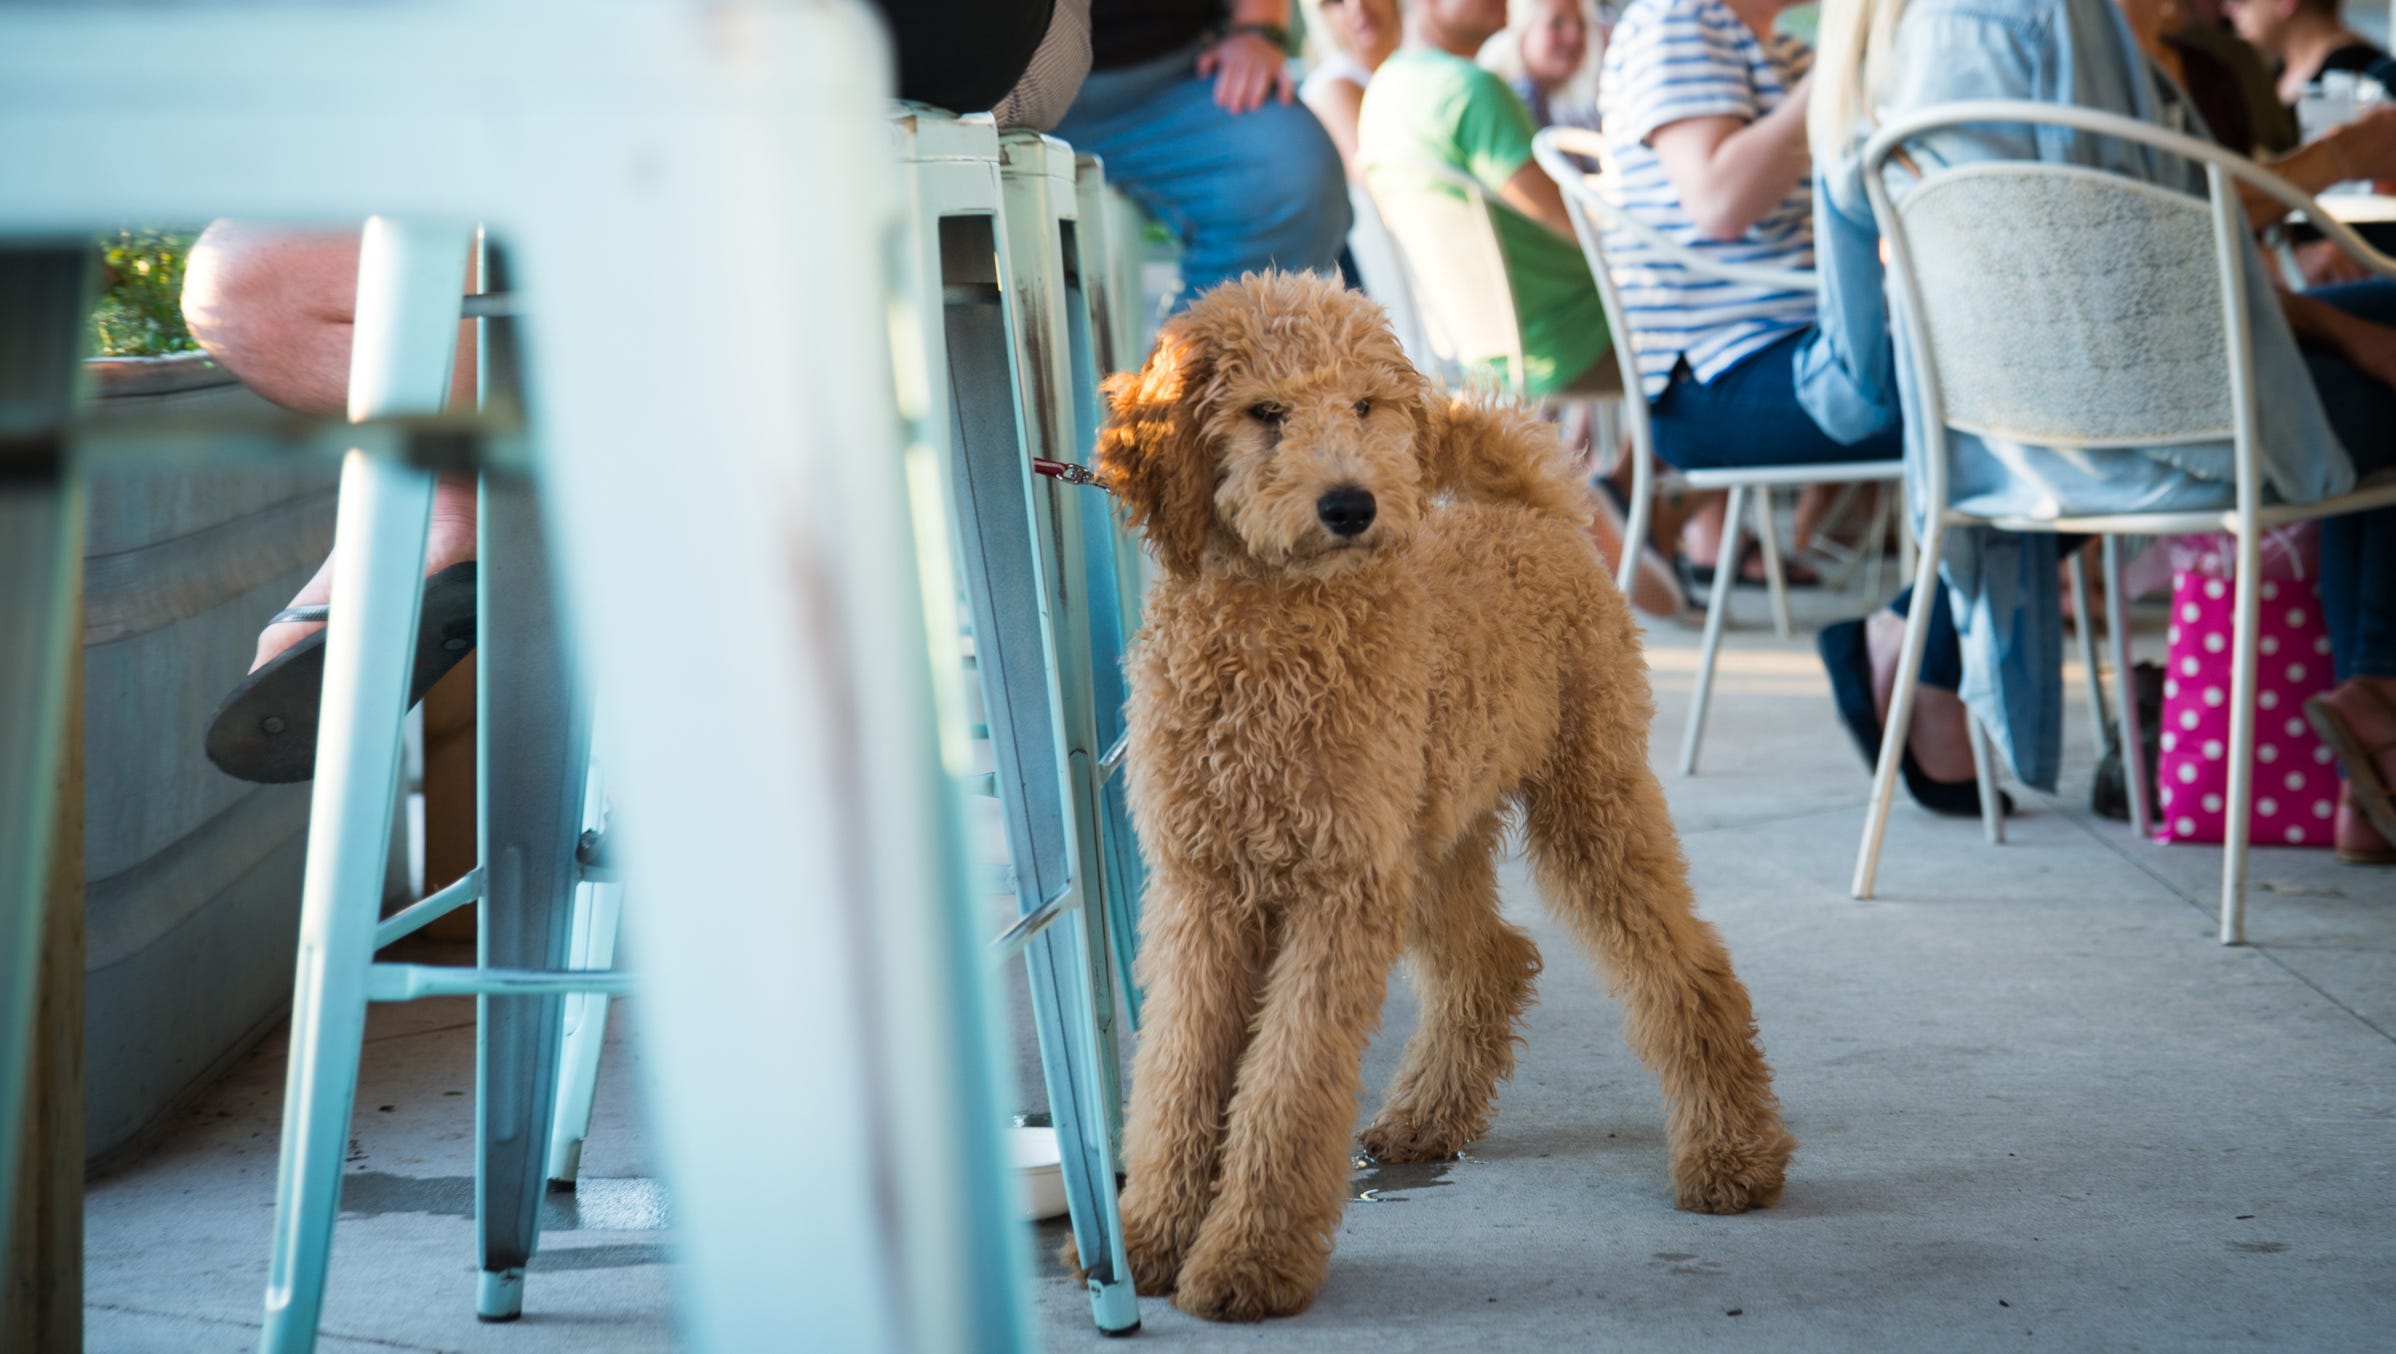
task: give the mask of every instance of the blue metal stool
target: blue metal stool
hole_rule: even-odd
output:
[[[908,182],[923,371],[931,396],[948,400],[947,418],[930,420],[946,456],[944,482],[952,498],[958,566],[968,606],[1020,919],[996,943],[1001,957],[1025,954],[1036,1029],[1077,1246],[1087,1261],[1094,1322],[1117,1335],[1140,1325],[1115,1199],[1115,1133],[1120,1107],[1113,1039],[1114,992],[1107,946],[1089,909],[1100,896],[1076,757],[1087,759],[1089,734],[1076,732],[1076,673],[1087,673],[1086,645],[1076,646],[1064,553],[1055,533],[1056,501],[1030,472],[1030,458],[1063,453],[1061,344],[1044,326],[1061,326],[1062,262],[1053,247],[1024,249],[1002,179],[999,135],[990,121],[907,107],[891,123]]]

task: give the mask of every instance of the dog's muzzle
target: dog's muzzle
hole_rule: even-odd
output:
[[[1317,510],[1319,519],[1330,532],[1339,537],[1355,537],[1370,527],[1376,516],[1376,500],[1369,491],[1356,486],[1342,486],[1326,493],[1318,499]]]

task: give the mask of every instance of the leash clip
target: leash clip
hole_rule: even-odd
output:
[[[1112,492],[1106,476],[1101,472],[1077,463],[1035,457],[1030,460],[1031,467],[1035,473],[1064,481],[1069,484],[1094,486],[1104,492]]]

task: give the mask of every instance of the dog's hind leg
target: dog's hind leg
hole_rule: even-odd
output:
[[[1550,767],[1526,787],[1524,798],[1533,859],[1547,903],[1592,952],[1624,1007],[1629,1041],[1660,1078],[1667,1102],[1674,1193],[1680,1207],[1700,1212],[1733,1213],[1771,1204],[1780,1193],[1794,1141],[1784,1128],[1756,1033],[1750,1000],[1714,927],[1696,917],[1687,872],[1663,793],[1645,759],[1644,703],[1595,696],[1568,711]]]
[[[1169,860],[1160,860],[1147,890],[1137,968],[1145,992],[1144,1019],[1134,1060],[1124,1143],[1127,1184],[1119,1203],[1137,1292],[1155,1295],[1168,1293],[1214,1197],[1225,1117],[1262,982],[1264,925],[1253,909],[1235,906],[1223,889]]]
[[[1218,1193],[1178,1277],[1176,1306],[1207,1319],[1251,1321],[1303,1311],[1324,1278],[1345,1202],[1363,1048],[1378,1020],[1390,968],[1397,958],[1410,881],[1375,878],[1368,866],[1355,873],[1327,867],[1287,881],[1297,897],[1281,920],[1255,1030],[1241,1062],[1224,1145]]]
[[[1418,1022],[1381,1112],[1361,1136],[1365,1150],[1383,1162],[1448,1160],[1485,1132],[1494,1111],[1496,1089],[1513,1071],[1517,1020],[1530,1001],[1541,959],[1531,938],[1500,917],[1493,859],[1501,827],[1494,813],[1475,825],[1423,879],[1412,910],[1408,943],[1410,976],[1419,997]]]

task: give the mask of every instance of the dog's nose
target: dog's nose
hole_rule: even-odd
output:
[[[1353,486],[1344,486],[1329,491],[1319,499],[1317,505],[1318,517],[1327,529],[1337,536],[1352,537],[1360,534],[1370,527],[1376,515],[1376,501],[1368,490]]]

